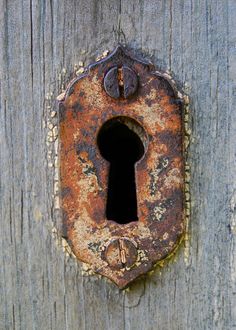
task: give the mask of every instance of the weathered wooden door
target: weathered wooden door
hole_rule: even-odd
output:
[[[0,7],[0,70],[1,74],[0,89],[1,110],[0,165],[1,266],[0,271],[0,329],[7,329],[148,329],[194,329],[236,329],[236,244],[236,112],[235,108],[236,94],[236,2],[232,0],[205,1],[201,0],[101,1],[92,0],[66,1],[30,1],[2,0]],[[140,53],[162,70],[169,70],[180,86],[190,97],[191,139],[189,158],[190,164],[191,218],[185,239],[178,251],[163,267],[158,266],[152,275],[138,281],[125,291],[120,291],[116,286],[105,279],[89,275],[89,271],[68,254],[66,243],[60,235],[61,217],[58,202],[58,180],[57,175],[58,159],[56,147],[57,96],[62,92],[70,78],[83,71],[83,66],[92,62],[107,50],[113,50],[120,41],[135,53]]]

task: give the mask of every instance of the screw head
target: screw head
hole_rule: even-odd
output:
[[[105,250],[105,258],[108,263],[112,268],[117,269],[121,269],[127,267],[129,268],[134,264],[137,259],[138,254],[136,246],[128,239],[126,238],[122,238],[118,239],[115,239],[111,241],[108,245]]]
[[[122,66],[120,69],[117,65],[109,70],[105,76],[104,81],[104,88],[108,95],[116,99],[123,96],[124,98],[128,98],[133,95],[136,91],[138,86],[138,79],[137,75],[132,69],[127,66]]]

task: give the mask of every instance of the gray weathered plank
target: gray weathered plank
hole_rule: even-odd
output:
[[[0,194],[1,235],[0,264],[0,329],[127,329],[236,329],[236,258],[236,160],[235,156],[236,124],[235,102],[236,98],[236,4],[234,0],[195,0],[107,1],[85,0],[75,1],[2,0],[0,4],[0,99],[1,103]],[[185,86],[190,94],[192,116],[191,173],[192,211],[189,246],[182,246],[175,258],[162,269],[157,269],[155,274],[133,285],[129,292],[121,292],[112,284],[103,279],[82,276],[80,265],[72,258],[67,258],[52,236],[52,221],[59,218],[52,212],[53,199],[53,168],[48,168],[47,161],[46,130],[42,124],[47,118],[47,105],[51,103],[56,108],[55,102],[45,101],[47,94],[52,92],[52,100],[58,95],[61,89],[60,73],[66,68],[64,80],[68,81],[75,64],[82,59],[87,65],[106,49],[112,49],[118,42],[125,43],[136,52],[141,52],[162,69],[170,69],[181,86]]]

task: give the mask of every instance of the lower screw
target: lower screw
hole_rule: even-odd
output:
[[[134,264],[137,259],[138,254],[136,246],[130,240],[126,238],[118,238],[120,239],[115,239],[110,242],[106,248],[105,253],[105,258],[108,263],[112,268],[119,269],[126,268],[124,267],[130,268]]]

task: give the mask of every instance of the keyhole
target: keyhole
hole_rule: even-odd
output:
[[[106,216],[108,220],[113,220],[118,223],[123,224],[138,220],[137,203],[137,197],[135,177],[135,163],[143,157],[147,143],[147,137],[145,132],[141,125],[131,118],[120,116],[111,119],[104,123],[99,132],[97,142],[101,155],[110,163],[108,181],[108,191],[106,209]]]

